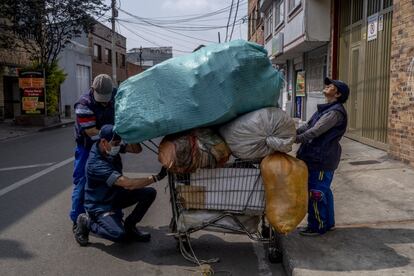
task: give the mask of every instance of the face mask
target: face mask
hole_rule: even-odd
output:
[[[119,153],[120,149],[120,146],[112,146],[110,151],[106,153],[108,153],[110,156],[115,156]]]

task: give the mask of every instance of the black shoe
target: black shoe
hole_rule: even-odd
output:
[[[131,227],[126,226],[125,229],[127,240],[130,240],[140,242],[149,242],[151,238],[151,234],[150,233],[138,230],[135,226]]]
[[[81,246],[87,246],[87,245],[89,241],[89,219],[88,215],[83,213],[78,216],[76,224],[77,224],[74,235],[76,240],[79,244]]]
[[[311,229],[308,227],[301,229],[299,232],[300,235],[305,236],[320,236],[324,234],[322,233],[320,233]]]

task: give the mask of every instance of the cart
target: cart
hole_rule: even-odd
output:
[[[247,235],[251,240],[268,243],[268,258],[271,263],[281,262],[282,258],[281,252],[278,248],[274,229],[266,223],[264,218],[265,198],[262,178],[260,174],[260,160],[247,161],[241,160],[234,160],[223,167],[210,169],[200,169],[190,174],[179,174],[169,173],[168,178],[172,210],[172,217],[170,229],[177,242],[177,246],[184,258],[198,265],[217,262],[218,258],[203,260],[198,259],[191,245],[190,235],[199,230],[214,231]]]

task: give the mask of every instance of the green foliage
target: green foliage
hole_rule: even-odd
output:
[[[46,104],[47,112],[48,116],[59,115],[59,105],[60,85],[63,83],[67,76],[63,69],[59,68],[57,61],[56,61],[51,64],[45,67],[46,79]],[[36,62],[32,67],[27,69],[36,70],[42,70],[42,66]]]
[[[109,9],[104,0],[2,0],[0,3],[0,48],[13,49],[20,48],[29,54],[32,60],[37,62],[44,66],[49,65],[56,61],[58,56],[61,51],[73,38],[78,37],[84,32],[88,33],[92,30],[95,23],[95,18],[101,17]]]

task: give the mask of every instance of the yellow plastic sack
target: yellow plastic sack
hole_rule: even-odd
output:
[[[294,230],[303,219],[307,213],[308,201],[308,190],[307,186],[308,176],[308,170],[306,164],[302,161],[289,155],[284,153],[277,152],[264,158],[261,164],[261,172],[264,184],[266,199],[266,216],[269,222],[279,234],[287,234]]]

